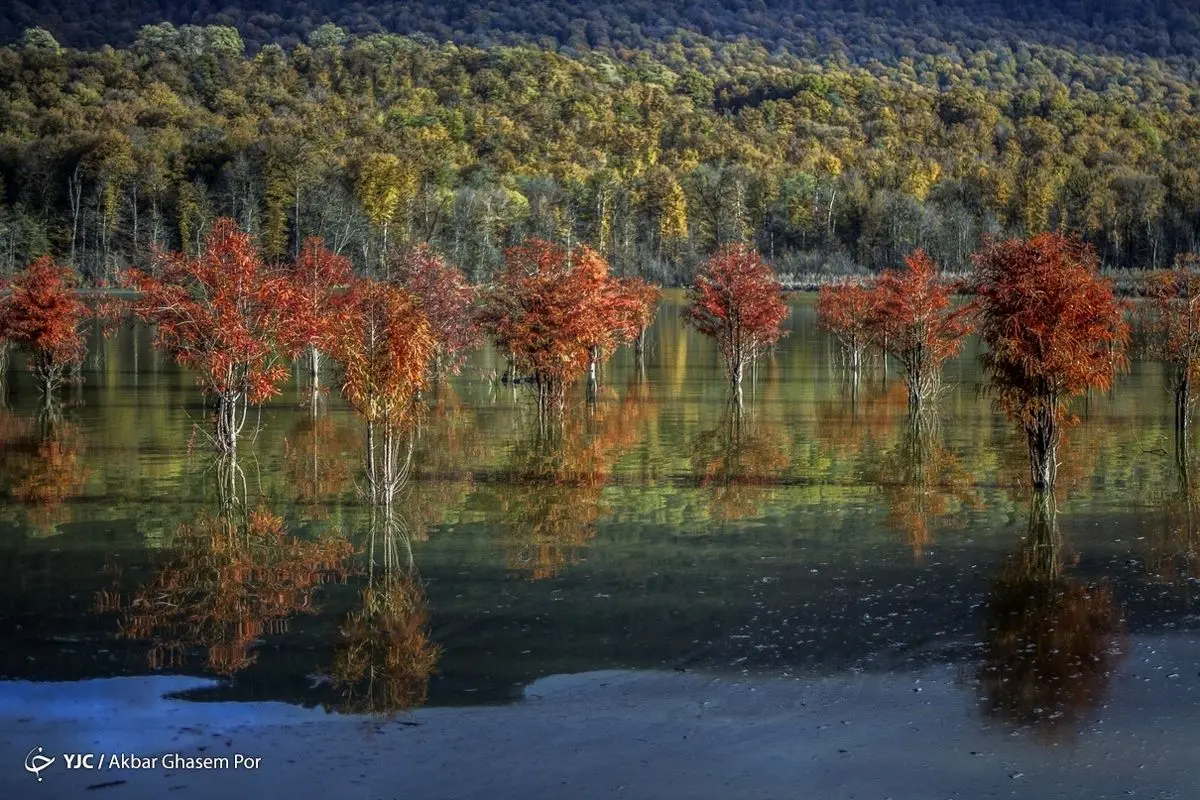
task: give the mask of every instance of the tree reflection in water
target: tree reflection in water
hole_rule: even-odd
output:
[[[1128,647],[1123,620],[1107,583],[1090,584],[1063,575],[1062,541],[1056,522],[1052,496],[1044,494],[1035,497],[1031,507],[1028,533],[1019,552],[1009,559],[993,581],[987,601],[983,662],[976,673],[984,713],[1014,725],[1031,727],[1051,738],[1068,737],[1078,723],[1101,704],[1109,691],[1111,677]]]
[[[787,439],[774,426],[737,406],[727,405],[718,424],[697,436],[692,449],[692,471],[701,486],[709,490],[709,510],[714,519],[728,521],[759,516],[767,502],[771,500],[779,489],[780,478],[791,462],[785,446]]]
[[[620,402],[616,402],[602,390],[600,400],[551,424],[532,426],[535,434],[517,442],[512,451],[504,485],[495,489],[496,515],[511,568],[535,580],[551,578],[579,559],[581,551],[595,535],[597,523],[610,511],[603,492],[611,483],[615,467],[643,436],[647,421],[655,418],[656,406],[652,394],[644,384],[634,382]]]
[[[85,435],[79,426],[63,419],[57,405],[40,410],[36,418],[21,418],[7,411],[0,411],[0,483],[7,487],[8,499],[23,506],[29,525],[45,533],[53,533],[58,525],[72,518],[70,502],[83,494],[91,471],[84,463]]]
[[[281,518],[261,507],[250,510],[242,500],[245,482],[239,467],[230,458],[221,458],[217,470],[221,501],[219,514],[203,514],[193,522],[182,524],[176,534],[176,551],[172,559],[157,570],[151,580],[133,595],[128,605],[121,605],[121,636],[150,642],[149,663],[155,669],[183,667],[195,651],[204,651],[206,668],[219,675],[231,675],[255,663],[254,649],[265,636],[286,632],[288,618],[298,613],[316,613],[315,595],[323,584],[344,579],[351,546],[342,535],[328,535],[316,540],[303,540],[289,534]],[[114,606],[111,597],[100,596],[97,607]]]
[[[963,514],[948,515],[953,505],[963,508],[980,508],[982,504],[973,476],[966,471],[961,460],[944,447],[938,419],[935,413],[924,411],[909,416],[897,444],[877,462],[874,482],[880,486],[885,500],[889,525],[903,534],[912,550],[914,563],[922,563],[926,551],[934,542],[933,531],[935,524],[967,524]]]
[[[331,670],[333,685],[342,692],[343,701],[332,710],[356,713],[392,713],[418,707],[425,703],[430,678],[441,655],[441,647],[430,640],[428,606],[423,584],[415,567],[409,538],[403,523],[393,512],[391,504],[372,505],[367,551],[367,578],[360,591],[358,608],[348,614],[341,628]]]
[[[354,459],[358,452],[358,435],[353,428],[329,416],[308,415],[299,418],[284,442],[284,463],[289,485],[294,486],[298,502],[310,507],[309,512],[321,518],[328,517],[330,508],[350,487],[355,466]]]
[[[1149,550],[1145,563],[1147,571],[1154,578],[1190,594],[1194,580],[1200,577],[1200,492],[1192,475],[1191,461],[1185,437],[1177,437],[1175,451],[1177,482],[1175,490],[1166,497],[1148,538]]]

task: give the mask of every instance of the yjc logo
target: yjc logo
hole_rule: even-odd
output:
[[[24,766],[27,771],[36,775],[39,783],[43,780],[40,773],[54,763],[55,758],[42,755],[43,747],[39,746],[32,749],[27,755]]]

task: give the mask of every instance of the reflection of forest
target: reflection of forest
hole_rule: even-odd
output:
[[[692,447],[692,472],[698,484],[709,492],[709,510],[713,519],[727,521],[760,516],[765,506],[778,494],[780,478],[790,465],[786,439],[775,426],[739,408],[728,406],[717,425],[697,436]]]
[[[1109,690],[1112,674],[1128,648],[1124,622],[1107,583],[1091,584],[1063,575],[1063,547],[1051,496],[1035,497],[1030,510],[1029,529],[1020,551],[1009,559],[992,582],[988,598],[984,635],[984,658],[977,674],[984,712],[1016,725],[1030,726],[1051,737],[1067,734],[1078,722],[1102,703]]]
[[[556,576],[562,568],[575,562],[584,546],[595,534],[597,523],[610,511],[603,492],[610,483],[617,463],[643,435],[645,426],[658,410],[650,390],[635,383],[620,401],[602,391],[600,400],[584,409],[570,410],[559,423],[548,426],[532,426],[533,430],[513,446],[502,484],[487,487],[511,568],[535,580]]]
[[[888,526],[904,535],[916,563],[922,562],[926,551],[934,542],[934,529],[948,525],[963,526],[967,523],[961,510],[983,508],[974,476],[967,471],[962,460],[945,446],[940,418],[931,410],[913,416],[908,410],[905,386],[894,382],[886,391],[874,397],[828,402],[819,406],[817,428],[822,444],[839,458],[854,461],[857,479],[878,488],[885,506]]]
[[[203,516],[178,528],[174,555],[124,604],[103,592],[98,598],[99,610],[121,609],[121,636],[150,642],[149,663],[155,669],[184,667],[197,650],[204,651],[206,668],[220,675],[234,674],[255,662],[253,651],[264,636],[286,632],[288,618],[297,613],[316,613],[315,594],[324,583],[344,579],[351,548],[346,538],[334,534],[315,540],[302,540],[287,531],[281,518],[264,509],[247,510],[238,503],[227,503],[220,514]]]
[[[8,498],[24,508],[27,521],[34,529],[51,534],[57,525],[72,519],[70,501],[82,495],[91,472],[84,459],[85,437],[80,427],[53,414],[24,419],[8,411],[0,411],[0,484],[6,488]]]

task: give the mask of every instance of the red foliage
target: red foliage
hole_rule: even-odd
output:
[[[862,284],[841,284],[833,286],[824,286],[820,290],[816,307],[818,326],[832,334],[841,345],[848,369],[856,372],[860,369],[866,349],[875,342],[875,294]]]
[[[457,373],[469,352],[479,345],[480,331],[473,310],[477,292],[458,268],[447,263],[427,246],[422,244],[406,252],[395,265],[395,280],[415,297],[430,323],[436,346],[433,362],[434,377]]]
[[[337,291],[352,281],[352,268],[349,260],[330,251],[318,236],[305,239],[298,257],[286,269],[286,274],[293,284],[293,290],[290,294],[292,320],[285,332],[287,349],[294,355],[308,349],[311,376],[315,379],[319,369],[319,354],[330,350],[334,325],[331,311]]]
[[[47,395],[62,384],[68,367],[82,362],[85,352],[85,343],[82,328],[90,314],[88,307],[82,302],[75,287],[75,274],[67,268],[56,264],[50,256],[43,256],[12,279],[0,301],[0,340],[7,340],[26,349],[32,362],[35,374]]]
[[[245,403],[258,404],[276,395],[289,374],[281,359],[290,337],[288,327],[293,324],[294,289],[287,277],[265,266],[247,234],[240,232],[232,220],[219,219],[206,239],[203,255],[193,259],[177,253],[166,258],[154,277],[132,270],[125,279],[141,292],[133,307],[140,321],[157,325],[156,345],[170,353],[177,362],[197,373],[197,382],[219,401],[216,443],[221,450],[232,450],[245,417]]]
[[[1046,232],[1030,240],[988,241],[975,257],[974,289],[977,294],[977,326],[989,350],[983,359],[1000,409],[1021,425],[1027,435],[1031,459],[1031,478],[1035,489],[1044,490],[1053,487],[1055,453],[1063,427],[1073,421],[1068,413],[1068,401],[1091,388],[1109,389],[1116,370],[1126,364],[1125,348],[1130,330],[1123,317],[1124,305],[1115,298],[1111,282],[1098,277],[1095,253],[1077,240]]]
[[[639,319],[638,302],[625,285],[610,276],[607,261],[586,245],[571,251],[541,240],[532,240],[507,252],[505,268],[486,298],[481,321],[501,349],[513,355],[516,368],[530,378],[538,393],[540,411],[545,412],[554,403],[561,408],[566,386],[584,373],[589,364],[631,337],[634,320]]]
[[[1176,421],[1178,425],[1185,425],[1191,402],[1191,385],[1200,375],[1200,274],[1196,270],[1196,257],[1189,254],[1178,258],[1176,270],[1153,275],[1148,279],[1147,294],[1149,301],[1146,308],[1149,312],[1146,326],[1150,354],[1173,367],[1172,386],[1176,396]]]
[[[707,262],[689,291],[688,321],[700,332],[715,339],[725,360],[728,373],[734,384],[740,385],[744,367],[768,347],[776,343],[783,336],[782,325],[788,313],[780,283],[771,269],[754,250],[739,244],[723,248]]]
[[[332,352],[344,370],[342,392],[347,401],[368,423],[401,424],[410,419],[414,399],[425,384],[426,370],[434,348],[434,340],[429,323],[412,295],[400,287],[368,280],[354,283],[337,310],[334,329],[336,346]]]
[[[971,327],[968,320],[969,306],[952,309],[951,285],[941,277],[937,266],[924,250],[918,249],[905,259],[906,269],[902,271],[885,271],[879,278],[873,291],[874,321],[876,340],[904,367],[910,406],[917,406],[937,390],[944,361],[957,353]]]

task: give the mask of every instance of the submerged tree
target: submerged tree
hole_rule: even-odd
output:
[[[1112,675],[1126,651],[1124,624],[1108,584],[1089,584],[1064,576],[1061,535],[1057,527],[1052,495],[1036,492],[1031,507],[1028,532],[1019,554],[1008,560],[992,583],[987,602],[983,659],[977,677],[984,712],[1017,725],[1029,726],[1051,737],[1067,731],[1105,699]]]
[[[849,371],[852,379],[856,384],[868,349],[876,343],[875,306],[875,294],[866,286],[856,283],[824,286],[820,289],[816,307],[818,326],[833,335],[839,343],[845,368]]]
[[[424,386],[435,343],[428,321],[411,294],[400,287],[365,279],[354,285],[336,312],[335,355],[342,369],[342,393],[348,403],[367,425],[365,466],[373,503],[390,504],[406,477],[408,459],[401,459],[402,436],[416,421],[418,394]]]
[[[170,354],[179,363],[195,372],[202,391],[216,399],[217,409],[213,442],[220,453],[233,454],[245,425],[250,405],[257,405],[278,394],[289,374],[283,362],[292,316],[290,309],[294,288],[284,275],[264,265],[249,237],[230,219],[216,221],[199,256],[193,259],[177,253],[166,258],[153,275],[135,271],[127,275],[128,282],[141,292],[132,305],[139,320],[156,325],[156,345]]]
[[[330,251],[321,238],[312,237],[305,240],[296,259],[286,267],[285,274],[293,285],[289,296],[291,320],[284,332],[289,350],[295,354],[306,353],[311,386],[314,394],[318,391],[321,355],[332,348],[333,314],[337,293],[352,281],[352,268],[349,260]]]
[[[1150,301],[1146,306],[1150,354],[1168,365],[1171,370],[1171,387],[1174,397],[1175,428],[1178,443],[1186,454],[1187,435],[1193,398],[1192,385],[1200,375],[1200,276],[1198,260],[1195,256],[1184,256],[1177,261],[1177,270],[1152,276],[1148,282],[1147,293]]]
[[[432,377],[435,381],[458,372],[469,352],[478,346],[480,337],[479,327],[474,308],[477,292],[458,268],[448,263],[425,244],[410,249],[397,259],[391,278],[413,295],[429,322],[435,343],[435,349],[431,364]]]
[[[504,269],[492,290],[485,297],[481,321],[502,352],[509,353],[514,367],[536,390],[539,416],[544,419],[552,409],[562,412],[567,386],[587,372],[594,376],[595,366],[602,354],[617,346],[627,332],[625,306],[619,284],[609,275],[607,262],[589,247],[567,249],[535,238],[506,252]]]
[[[48,404],[57,390],[67,379],[70,370],[81,365],[85,354],[84,325],[89,316],[89,310],[79,297],[74,273],[47,256],[39,259],[13,278],[0,294],[0,356],[7,357],[8,342],[17,345],[28,353],[35,378]]]
[[[1116,299],[1111,282],[1098,277],[1095,252],[1077,241],[1055,233],[1043,233],[1030,240],[989,241],[976,256],[972,288],[978,296],[976,315],[978,329],[989,350],[982,359],[998,406],[1024,430],[1028,444],[1031,484],[1036,492],[1053,488],[1057,466],[1056,456],[1063,430],[1074,421],[1068,412],[1069,401],[1092,388],[1110,388],[1116,371],[1126,364],[1125,346],[1129,335],[1122,304]]]
[[[951,284],[941,277],[937,266],[924,250],[919,249],[905,258],[905,269],[901,271],[888,270],[881,275],[872,291],[872,321],[876,331],[876,339],[903,367],[910,409],[918,410],[939,388],[943,363],[958,352],[970,327],[968,320],[969,306],[952,309]]]
[[[644,354],[646,332],[653,323],[662,294],[662,288],[641,278],[629,278],[621,280],[621,290],[625,298],[623,327],[627,338],[633,342],[636,358],[641,359]]]
[[[782,324],[788,314],[781,285],[771,268],[764,263],[757,252],[739,243],[722,248],[710,259],[698,275],[688,294],[688,321],[700,332],[715,339],[724,360],[727,374],[739,397],[744,371],[759,355],[783,336]]]

